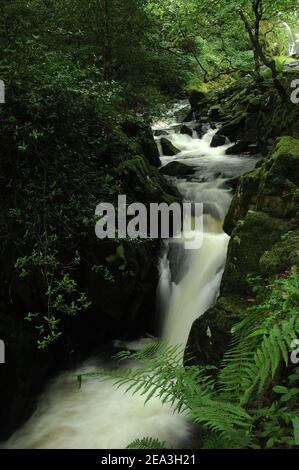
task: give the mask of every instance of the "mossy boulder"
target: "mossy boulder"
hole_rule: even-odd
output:
[[[125,133],[130,139],[130,145],[135,152],[143,155],[148,161],[152,165],[157,167],[161,166],[158,149],[153,137],[153,134],[149,123],[143,121],[133,120],[127,120],[123,123],[122,127]]]
[[[194,174],[195,170],[194,167],[192,167],[183,163],[177,161],[175,162],[171,162],[160,169],[160,173],[164,175],[173,176],[188,176]]]
[[[223,355],[229,344],[230,338],[230,330],[235,323],[241,320],[244,314],[244,310],[247,306],[245,301],[238,296],[226,296],[220,298],[215,306],[210,309],[202,316],[195,321],[192,327],[188,341],[188,345],[185,356],[185,363],[190,362],[187,357],[191,356],[191,362],[200,364],[201,365],[212,364],[219,365],[222,359]]]
[[[273,245],[270,249],[266,251],[260,259],[259,263],[259,267],[262,275],[267,276],[273,276],[278,273],[282,273],[285,271],[289,271],[292,266],[296,266],[299,267],[299,230],[295,230],[287,233],[282,238],[282,240]]]
[[[256,168],[242,177],[236,194],[226,219],[224,229],[230,234],[239,220],[245,217],[248,210],[252,210],[263,211],[271,216],[283,219],[289,219],[296,218],[298,213],[299,168],[299,140],[291,137],[286,136],[278,139],[272,153],[258,164]]]
[[[129,196],[131,187],[132,200],[134,197],[134,202],[152,203],[159,202],[165,202],[169,204],[180,201],[181,197],[177,190],[169,183],[157,169],[148,164],[148,162],[141,156],[136,155],[122,163],[117,167],[116,172],[119,178],[124,181],[128,188]]]
[[[248,285],[247,278],[248,274],[254,277],[258,277],[261,273],[259,263],[262,256],[268,249],[280,240],[282,235],[286,233],[289,229],[289,223],[276,219],[263,212],[249,211],[244,220],[240,221],[232,233],[228,251],[228,257],[222,284],[222,294],[233,293],[246,294],[248,291]]]

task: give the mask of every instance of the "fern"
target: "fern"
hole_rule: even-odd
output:
[[[232,340],[216,378],[210,373],[216,367],[182,366],[183,349],[163,343],[152,343],[139,352],[122,352],[117,357],[121,364],[135,364],[135,368],[121,367],[112,371],[103,369],[99,372],[102,378],[113,378],[117,387],[125,387],[126,392],[142,395],[146,402],[157,396],[163,404],[167,403],[171,405],[174,411],[182,413],[193,422],[202,425],[204,432],[204,448],[231,448],[258,448],[262,446],[270,448],[275,445],[290,446],[293,441],[290,435],[293,431],[298,440],[298,408],[296,398],[298,391],[292,384],[297,380],[297,375],[293,373],[289,376],[287,386],[273,387],[290,364],[290,345],[299,333],[299,276],[297,270],[293,269],[288,278],[277,281],[269,287],[269,292],[264,302],[248,310],[248,315],[232,329]],[[146,438],[141,440],[134,441],[129,448],[160,448],[158,440]],[[285,394],[269,407],[269,394],[277,394],[282,390]],[[272,428],[278,429],[276,438],[271,435]]]
[[[164,343],[154,343],[140,351],[132,353],[127,351],[118,355],[118,359],[138,361],[138,367],[134,369],[119,369],[115,371],[103,370],[99,372],[107,378],[114,378],[116,387],[125,387],[125,391],[144,396],[146,404],[152,397],[159,397],[163,404],[169,403],[176,412],[183,413],[195,423],[202,424],[223,438],[233,442],[236,448],[248,445],[250,441],[249,434],[252,420],[248,413],[237,404],[233,404],[221,401],[214,390],[215,382],[206,369],[193,366],[183,367],[182,362],[182,348],[168,345]]]
[[[165,443],[158,440],[159,439],[151,438],[144,438],[142,439],[137,439],[132,442],[128,447],[127,445],[127,449],[151,449],[155,450],[162,449],[166,449],[165,444]]]
[[[233,336],[230,348],[224,357],[221,371],[219,375],[219,385],[223,398],[230,398],[230,400],[238,401],[243,405],[248,403],[256,390],[258,397],[262,395],[269,381],[274,379],[283,362],[288,367],[290,355],[290,343],[298,336],[299,330],[298,306],[299,302],[299,278],[297,270],[293,270],[289,278],[278,281],[272,288],[269,299],[257,307],[252,308],[247,317],[232,329]]]

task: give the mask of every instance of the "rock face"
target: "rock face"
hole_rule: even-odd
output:
[[[161,144],[163,155],[168,156],[174,156],[181,152],[180,151],[180,150],[175,147],[167,138],[161,138]]]
[[[249,306],[253,295],[248,281],[249,277],[260,279],[265,281],[273,276],[281,275],[295,265],[299,266],[299,140],[291,137],[283,137],[277,140],[274,150],[268,157],[258,163],[257,168],[242,177],[225,222],[225,230],[231,235],[226,266],[221,287],[221,295],[217,303],[193,324],[189,339],[188,346],[191,352],[200,364],[219,364],[228,345],[230,338],[230,332],[232,325],[244,317]]]
[[[281,100],[277,91],[273,86],[262,79],[257,81],[248,76],[239,80],[229,87],[211,94],[196,104],[195,99],[195,116],[197,120],[201,122],[208,116],[209,120],[224,123],[218,133],[227,137],[234,143],[238,141],[245,141],[258,146],[259,152],[267,153],[270,149],[277,137],[284,135],[291,135],[299,139],[299,128],[298,124],[299,114],[299,107],[295,105],[289,100]],[[298,78],[295,70],[290,70],[285,73],[281,80],[288,96],[290,96],[293,90],[291,87],[292,80]]]

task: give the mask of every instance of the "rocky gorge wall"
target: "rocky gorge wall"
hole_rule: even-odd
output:
[[[219,110],[224,109],[231,116],[220,114],[225,126],[219,132],[230,136],[233,141],[254,144],[260,153],[261,159],[254,170],[244,175],[239,182],[223,228],[231,237],[226,265],[221,287],[221,294],[216,304],[193,324],[188,343],[189,349],[199,364],[219,364],[230,342],[232,326],[246,316],[248,310],[254,302],[260,302],[251,286],[252,282],[266,287],[269,280],[284,275],[294,266],[299,266],[299,148],[298,129],[299,106],[292,103],[281,103],[278,97],[272,99],[271,109],[268,100],[269,95],[275,96],[275,92],[269,88],[260,95],[254,106],[250,104],[253,98],[252,94],[243,92],[243,103],[239,101],[240,91],[233,90],[224,94],[213,108],[219,119]],[[205,107],[197,105],[197,112],[199,116]],[[268,124],[263,126],[255,127],[262,120]],[[290,135],[283,134],[287,126]],[[228,103],[234,103],[234,112]],[[224,98],[224,108],[220,107]],[[240,114],[235,113],[237,107]],[[283,114],[278,113],[283,108]]]

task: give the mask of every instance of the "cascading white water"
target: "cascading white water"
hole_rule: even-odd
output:
[[[181,152],[175,157],[161,156],[162,164],[177,160],[191,166],[195,172],[190,178],[173,178],[173,182],[187,201],[203,202],[205,206],[203,246],[197,251],[185,250],[178,239],[167,242],[160,263],[159,305],[163,319],[163,337],[173,344],[185,345],[193,321],[207,310],[216,299],[218,294],[225,261],[229,237],[223,232],[222,223],[231,201],[231,191],[224,185],[227,179],[238,176],[254,167],[256,158],[243,156],[226,156],[225,151],[230,145],[214,148],[209,147],[216,130],[209,129],[203,139],[193,138],[176,133],[178,127],[177,122],[174,126],[168,121],[155,126],[155,129],[164,130],[167,136]],[[56,378],[40,398],[37,409],[29,421],[8,440],[2,447],[9,448],[66,448],[70,449],[83,448],[111,449],[124,448],[135,439],[148,436],[156,437],[165,442],[168,447],[179,448],[191,440],[191,426],[183,416],[173,412],[170,406],[162,406],[158,398],[154,398],[144,407],[144,396],[125,394],[123,389],[116,389],[112,381],[87,380],[79,390],[76,375],[88,372],[94,372],[99,365],[96,361],[92,361],[77,370],[63,374]],[[140,344],[131,344],[127,346],[132,349],[138,349]],[[176,110],[181,109],[186,103],[177,106]],[[158,145],[160,137],[156,137]],[[189,123],[191,129],[194,123]]]
[[[284,21],[283,24],[287,32],[288,36],[289,43],[288,54],[291,57],[295,55],[299,54],[299,30],[295,33],[294,34],[290,26],[287,22]]]
[[[224,219],[230,205],[232,197],[231,190],[226,187],[225,183],[228,179],[241,175],[254,167],[257,160],[249,156],[236,156],[226,155],[225,151],[233,144],[228,144],[215,148],[211,147],[211,142],[218,129],[208,129],[207,133],[200,139],[177,133],[168,133],[167,137],[180,152],[174,157],[161,156],[162,165],[166,165],[172,161],[178,161],[191,167],[192,176],[188,178],[172,178],[173,182],[186,201],[203,202],[205,210],[203,246],[196,251],[184,250],[181,240],[174,240],[167,245],[167,256],[163,256],[162,272],[164,305],[167,304],[163,332],[163,337],[173,344],[186,345],[189,333],[193,322],[213,304],[218,295],[227,253],[229,238],[222,229]],[[168,291],[170,296],[167,303],[165,299]],[[164,285],[168,278],[170,285]],[[164,260],[169,258],[169,264]],[[178,260],[178,252],[181,254]]]

